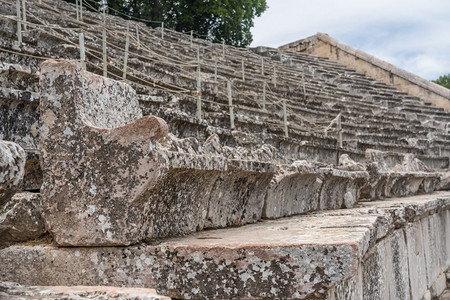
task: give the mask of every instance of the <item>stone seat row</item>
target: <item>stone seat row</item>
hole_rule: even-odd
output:
[[[369,79],[361,74],[360,76],[339,76],[339,73],[335,73],[336,76],[329,77],[336,80],[331,81],[338,84],[338,86],[347,83],[352,84],[352,87],[360,90],[367,93],[373,93],[382,97],[402,96],[405,99],[415,99],[415,105],[413,105],[419,109],[422,108],[427,109],[431,113],[435,112],[437,114],[444,113],[442,108],[430,106],[425,104],[415,97],[410,96],[403,92],[398,91],[394,88],[382,83],[376,82],[375,80]],[[308,55],[301,54],[295,53],[290,53],[289,56],[292,57],[300,56],[304,56],[308,57]],[[325,74],[329,74],[329,70],[323,70]],[[342,66],[338,66],[337,69],[342,71]],[[325,60],[327,59],[320,58],[320,60]]]
[[[227,118],[225,117],[224,117],[225,119]],[[239,122],[239,120],[236,121]],[[25,97],[24,99],[26,99]]]

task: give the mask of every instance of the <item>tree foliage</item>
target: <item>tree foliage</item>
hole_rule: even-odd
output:
[[[443,75],[441,76],[437,79],[431,81],[433,82],[449,89],[450,89],[450,74],[446,74],[448,75]]]
[[[252,41],[252,35],[250,31],[254,24],[253,22],[254,18],[260,16],[267,8],[266,0],[178,0],[174,1],[164,0],[107,0],[108,14],[118,15],[122,16],[126,15],[143,20],[150,20],[155,22],[146,21],[147,25],[155,27],[160,26],[160,22],[164,22],[165,27],[178,31],[188,33],[192,30],[195,37],[201,37],[216,42],[224,42],[231,45],[240,46],[248,46]],[[100,0],[95,7],[101,9],[101,3],[105,3],[105,0]],[[66,1],[72,2],[75,0],[67,0]]]

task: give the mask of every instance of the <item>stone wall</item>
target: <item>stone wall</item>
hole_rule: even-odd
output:
[[[308,38],[287,44],[280,47],[280,49],[316,55],[322,57],[328,58],[375,79],[379,81],[393,86],[400,90],[420,98],[425,101],[444,108],[450,110],[450,90],[442,87],[418,76],[394,66],[367,53],[346,44],[322,33],[317,34]]]

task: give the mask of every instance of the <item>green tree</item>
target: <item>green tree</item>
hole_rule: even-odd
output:
[[[250,30],[254,26],[253,19],[259,16],[267,9],[266,0],[219,0],[215,1],[201,0],[181,0],[179,1],[166,1],[168,5],[164,15],[164,20],[168,27],[172,28],[178,31],[187,32],[192,30],[198,35],[215,42],[219,42],[223,41],[229,44],[237,46],[248,46],[252,41],[252,36]]]
[[[431,81],[433,82],[449,89],[450,89],[450,74],[446,74],[448,75],[443,75],[441,76],[437,79]]]
[[[137,19],[156,21],[156,22],[147,22],[147,25],[155,27],[161,25],[158,22],[164,22],[164,26],[177,31],[189,33],[192,29],[196,37],[201,37],[216,42],[224,42],[231,45],[240,46],[248,46],[252,41],[252,35],[250,31],[254,24],[253,22],[254,18],[260,16],[267,8],[266,0],[179,0],[175,1],[163,0],[106,0],[110,9],[108,13],[122,16],[126,15]],[[105,3],[102,0],[96,3]],[[71,2],[74,0],[65,0]],[[91,3],[92,0],[87,0]]]

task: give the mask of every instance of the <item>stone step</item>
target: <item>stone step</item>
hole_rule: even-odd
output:
[[[402,298],[420,299],[443,274],[450,264],[450,192],[438,192],[431,195],[389,199],[385,201],[362,203],[352,209],[314,213],[272,221],[266,221],[241,227],[200,232],[189,236],[127,247],[59,247],[37,241],[33,244],[16,245],[0,250],[0,280],[15,281],[25,285],[101,285],[143,288],[154,288],[161,294],[180,299],[218,299],[243,298],[247,299],[276,298],[302,299],[315,297],[322,299],[365,299],[376,295],[377,299]]]
[[[101,286],[26,286],[11,282],[0,282],[0,298],[16,300],[23,299],[23,300],[40,299],[52,300],[63,299],[74,299],[85,300],[89,299],[98,300],[114,298],[125,300],[132,300],[136,299],[149,300],[166,300],[171,298],[157,294],[156,290],[147,288],[130,288]]]

